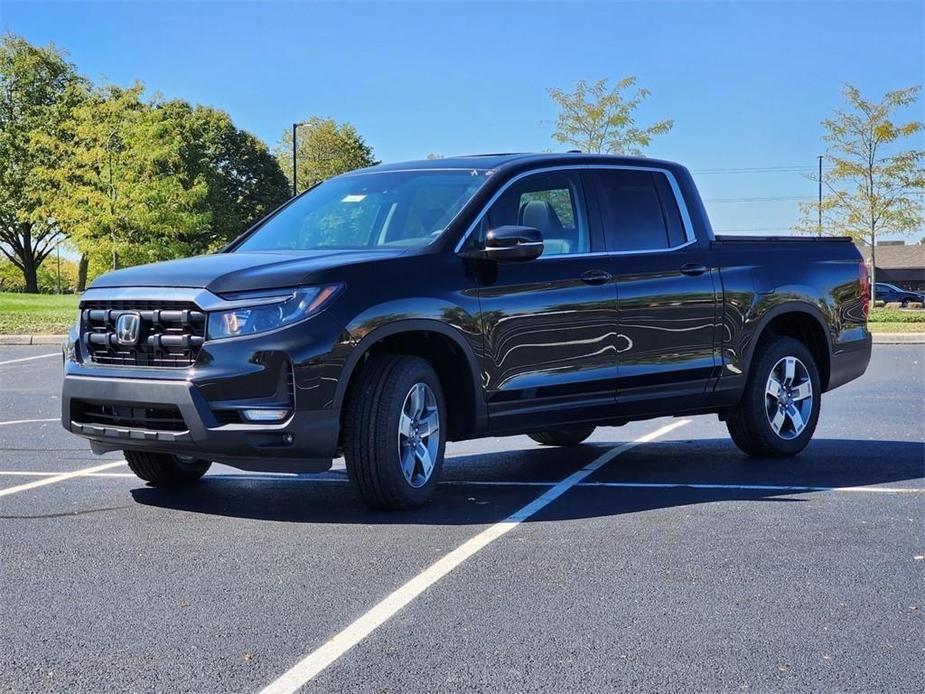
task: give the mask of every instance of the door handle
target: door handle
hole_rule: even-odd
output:
[[[698,276],[707,272],[708,268],[704,265],[692,263],[684,264],[680,269],[681,273],[688,276]]]
[[[609,281],[612,277],[611,273],[601,270],[588,270],[581,275],[581,281],[589,285],[602,285]]]

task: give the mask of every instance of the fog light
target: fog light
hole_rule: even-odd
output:
[[[290,412],[286,409],[244,409],[241,413],[246,420],[254,422],[278,422],[284,420]]]

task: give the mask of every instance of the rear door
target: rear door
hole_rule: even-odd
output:
[[[690,395],[694,402],[703,393],[718,362],[715,339],[718,305],[717,274],[711,266],[709,249],[699,247],[678,187],[669,171],[658,168],[592,168],[587,175],[592,182],[598,215],[609,254],[608,270],[616,279],[617,303],[617,403],[648,401],[671,400],[674,408],[684,405],[676,398]]]
[[[541,424],[593,418],[612,406],[616,373],[615,348],[616,293],[611,274],[606,271],[607,259],[602,236],[593,237],[581,177],[578,169],[564,169],[529,174],[513,181],[493,203],[483,217],[472,242],[480,245],[489,229],[507,225],[527,225],[541,230],[545,248],[540,258],[528,262],[500,263],[478,261],[475,266],[479,284],[480,321],[485,340],[482,377],[493,431],[520,430]]]

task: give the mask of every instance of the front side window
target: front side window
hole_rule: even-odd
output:
[[[633,251],[666,249],[681,245],[686,238],[679,210],[673,193],[665,175],[658,172],[614,169],[593,171],[593,175],[597,183],[598,196],[608,249],[612,251]]]
[[[579,176],[571,172],[550,172],[527,176],[511,185],[493,204],[481,221],[478,240],[483,241],[489,229],[510,225],[533,227],[542,233],[544,244],[542,257],[585,253],[590,250],[589,232]]]
[[[328,181],[309,191],[268,220],[241,244],[234,251],[304,251],[326,249],[352,249],[423,246],[429,243],[442,232],[453,218],[486,180],[485,172],[476,170],[430,170],[426,171],[400,171],[346,175]]]

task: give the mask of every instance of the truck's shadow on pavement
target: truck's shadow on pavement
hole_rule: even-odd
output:
[[[450,458],[445,462],[444,479],[430,505],[407,512],[374,512],[363,506],[343,474],[327,474],[324,479],[305,477],[296,479],[266,475],[245,476],[207,475],[200,484],[184,489],[135,488],[131,493],[138,504],[188,512],[260,520],[301,523],[462,525],[492,523],[502,519],[549,488],[525,482],[555,483],[593,460],[611,445],[592,444],[569,449],[533,448]],[[817,439],[798,457],[782,460],[748,459],[726,439],[702,439],[649,444],[626,452],[584,482],[829,487],[855,487],[885,484],[921,488],[925,465],[925,444],[917,442]],[[815,493],[779,489],[600,486],[581,486],[581,493],[573,490],[542,511],[535,520],[566,520],[623,514],[668,507],[732,500],[799,502],[794,493]]]

